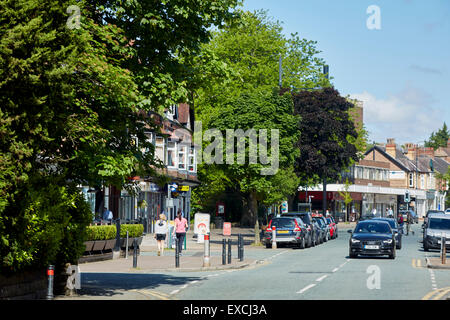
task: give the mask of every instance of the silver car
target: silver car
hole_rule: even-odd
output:
[[[423,245],[424,251],[428,251],[430,249],[441,249],[441,240],[443,236],[445,239],[445,244],[446,248],[450,249],[450,215],[442,213],[429,213],[427,221],[425,224],[423,239]]]

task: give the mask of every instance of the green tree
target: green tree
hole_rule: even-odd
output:
[[[282,34],[281,23],[270,18],[265,11],[247,12],[238,10],[234,19],[230,22],[226,23],[222,29],[213,32],[211,41],[202,45],[200,54],[192,59],[186,72],[191,80],[190,84],[196,89],[190,100],[195,109],[196,119],[202,121],[203,130],[207,130],[216,126],[211,122],[223,116],[223,102],[228,100],[232,97],[239,97],[250,92],[266,94],[278,86],[279,74],[279,59],[281,55],[283,72],[282,81],[282,87],[293,91],[299,88],[313,88],[327,85],[328,81],[321,72],[325,61],[317,57],[320,52],[316,47],[316,42],[299,38],[297,34],[293,34],[288,38]],[[217,171],[206,165],[199,169],[199,178],[203,185],[194,190],[194,198],[210,204],[227,188],[217,180]],[[253,208],[258,201],[263,204],[268,205],[276,203],[284,199],[279,192],[282,188],[271,188],[265,190],[272,190],[263,197],[254,197],[250,200],[246,194],[244,210],[240,222],[247,223],[255,221],[253,213],[249,213],[248,203],[253,203]],[[298,187],[297,178],[291,175],[292,171],[290,166],[280,167],[279,175],[274,180],[284,175],[285,179],[279,179],[280,183],[284,182],[290,185],[286,190],[292,190]],[[288,149],[280,150],[280,154],[286,153],[291,155],[291,145]],[[234,119],[230,124],[230,129],[234,123]],[[215,185],[218,189],[208,187]],[[235,190],[233,184],[230,189]],[[228,176],[221,173],[222,177]]]
[[[353,105],[343,97],[340,96],[338,91],[332,88],[326,88],[321,90],[309,91],[304,91],[294,94],[294,105],[295,113],[300,115],[302,119],[299,128],[301,135],[296,145],[300,150],[300,155],[297,159],[296,166],[296,173],[303,179],[314,177],[316,183],[326,180],[336,181],[340,176],[341,172],[346,169],[353,163],[359,160],[358,155],[358,150],[355,144],[355,140],[358,139],[358,134],[351,118],[349,112]]]
[[[267,130],[269,135],[272,129],[278,130],[279,137],[278,154],[272,147],[275,143],[275,136],[269,136],[267,140],[268,157],[272,162],[265,166],[259,162],[255,163],[250,162],[250,153],[257,150],[255,145],[253,150],[249,142],[249,137],[245,137],[245,162],[238,162],[239,154],[235,153],[231,162],[224,156],[224,164],[204,164],[208,169],[212,167],[214,172],[222,171],[226,179],[221,180],[222,184],[231,188],[240,193],[245,200],[245,209],[241,218],[241,225],[255,225],[255,243],[259,245],[258,203],[270,204],[280,202],[288,196],[296,191],[299,183],[292,166],[295,158],[298,153],[292,146],[298,138],[297,126],[299,121],[298,117],[293,115],[292,99],[289,93],[280,96],[277,89],[271,92],[248,91],[237,97],[232,97],[222,103],[218,109],[218,113],[212,118],[210,123],[212,127],[220,131],[225,138],[228,130],[241,130],[245,131],[254,129],[258,137],[258,147],[261,151],[261,129]],[[268,174],[263,174],[261,170],[266,170],[276,162],[278,166]],[[227,144],[222,149],[226,150]]]
[[[443,127],[436,132],[437,133],[433,132],[432,133],[428,141],[425,142],[425,147],[431,147],[435,150],[439,148],[440,147],[447,147],[447,143],[449,138],[450,138],[450,133],[447,126],[445,122],[444,121]]]

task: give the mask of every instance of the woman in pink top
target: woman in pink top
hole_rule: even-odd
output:
[[[187,221],[182,215],[181,209],[178,209],[177,214],[177,219],[176,217],[174,223],[175,221],[174,236],[176,233],[176,244],[178,247],[179,253],[181,256],[182,248],[182,247],[188,226]]]

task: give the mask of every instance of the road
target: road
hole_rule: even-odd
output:
[[[96,286],[97,290],[104,290],[103,295],[120,299],[185,300],[332,300],[400,300],[445,299],[450,295],[450,270],[428,269],[424,258],[440,256],[438,251],[424,252],[420,242],[422,235],[420,225],[413,225],[414,235],[404,236],[402,249],[397,251],[397,258],[393,261],[387,257],[361,257],[354,259],[348,258],[348,243],[350,234],[341,229],[338,238],[312,248],[302,249],[283,247],[276,249],[249,249],[245,253],[262,262],[245,269],[226,270],[203,272],[163,272],[144,274],[82,274],[82,287],[88,287],[101,282],[103,289]],[[123,290],[123,296],[111,294],[117,289]],[[97,296],[101,296],[102,292],[97,292]]]

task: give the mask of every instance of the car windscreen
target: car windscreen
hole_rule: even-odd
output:
[[[432,218],[429,219],[429,228],[431,229],[450,230],[450,219],[448,219],[432,217]]]
[[[282,228],[295,228],[295,223],[294,219],[287,219],[283,218],[285,219],[273,219],[272,222],[271,227]]]
[[[379,223],[371,222],[369,223],[360,223],[356,226],[355,231],[355,233],[391,233],[391,229],[388,223]]]
[[[328,224],[332,223],[332,222],[331,218],[326,218]]]
[[[397,228],[396,224],[394,220],[382,220],[380,221],[384,221],[388,222],[392,229],[397,229]]]

